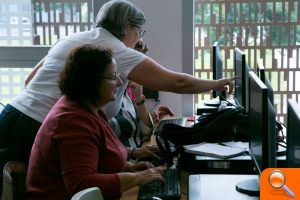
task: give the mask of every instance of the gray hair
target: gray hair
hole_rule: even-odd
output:
[[[95,22],[95,26],[98,27],[103,27],[119,39],[120,39],[125,36],[128,23],[133,26],[135,26],[142,27],[145,23],[146,19],[144,14],[140,9],[130,2],[126,0],[111,0],[102,6],[97,15]]]

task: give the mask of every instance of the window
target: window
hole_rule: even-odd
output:
[[[88,30],[92,27],[94,17],[92,4],[100,6],[98,0],[52,0],[4,0],[0,0],[0,45],[13,45],[17,46],[28,45],[36,45],[32,48],[38,47],[38,45],[52,45],[60,38],[74,32]],[[27,75],[33,66],[22,66],[22,68],[13,68],[10,66],[0,66],[0,103],[7,103],[24,89],[24,82]],[[99,0],[102,4],[105,1]],[[10,20],[7,23],[6,20]]]
[[[6,5],[2,4],[0,4],[0,12],[5,12],[6,10]]]
[[[0,37],[3,36],[7,36],[7,29],[4,28],[0,28]]]
[[[10,24],[13,25],[18,25],[18,17],[13,16],[15,17],[10,17]]]
[[[22,11],[25,12],[30,12],[31,11],[30,8],[30,4],[22,4]]]
[[[13,4],[9,5],[9,11],[13,13],[17,13],[18,11],[18,6],[16,4]]]
[[[0,16],[0,24],[5,24],[6,22],[6,17],[4,16]]]
[[[272,84],[275,94],[275,109],[277,113],[277,117],[280,121],[285,122],[287,102],[287,98],[293,98],[300,102],[299,79],[300,81],[300,19],[299,17],[300,5],[299,1],[223,1],[213,0],[209,1],[201,0],[194,0],[195,16],[195,44],[194,48],[195,52],[195,76],[212,78],[211,57],[211,47],[214,42],[218,41],[223,51],[224,63],[224,76],[233,76],[233,51],[234,47],[238,47],[245,52],[247,61],[253,71],[258,59],[262,58]],[[210,93],[195,95],[195,103],[207,98],[212,98]]]
[[[30,22],[29,18],[25,17],[22,17],[22,24],[30,24]]]
[[[19,29],[15,28],[12,28],[11,31],[11,36],[19,36]]]
[[[29,28],[23,28],[23,36],[27,37],[30,36],[31,36],[31,29]]]

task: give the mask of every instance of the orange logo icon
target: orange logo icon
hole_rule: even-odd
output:
[[[260,179],[260,199],[263,200],[271,200],[269,199],[276,200],[290,200],[300,196],[299,179],[300,181],[300,168],[269,168],[264,170],[261,174]]]
[[[295,198],[295,194],[293,193],[291,189],[290,189],[285,185],[286,181],[286,178],[284,174],[279,170],[274,170],[274,171],[270,173],[269,178],[269,184],[274,188],[282,188],[293,198]]]

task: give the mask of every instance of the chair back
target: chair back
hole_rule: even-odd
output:
[[[3,171],[5,164],[9,162],[10,161],[16,160],[16,152],[12,149],[14,148],[1,148],[0,151],[0,194],[2,194],[3,182]],[[1,137],[0,139],[1,141]]]
[[[75,194],[72,198],[71,200],[104,200],[100,189],[97,187],[91,187],[93,188],[88,188],[80,191]]]
[[[16,200],[21,199],[25,189],[27,169],[27,164],[20,162],[15,161],[11,161],[11,162],[6,163],[3,170],[3,188],[1,198],[1,200]]]

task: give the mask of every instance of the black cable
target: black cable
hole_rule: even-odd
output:
[[[0,106],[1,104],[4,108],[6,106],[4,104],[0,102]]]
[[[287,146],[283,145],[282,144],[277,142],[278,145],[284,147],[282,148],[287,148]]]
[[[277,137],[277,141],[278,140],[283,143],[286,144],[286,142],[284,141],[285,140],[280,137]]]
[[[286,143],[285,140],[284,134],[282,130],[280,131],[282,135],[283,136],[281,136],[284,143]]]
[[[278,123],[282,125],[285,129],[287,129],[286,125],[279,121],[277,121]]]

